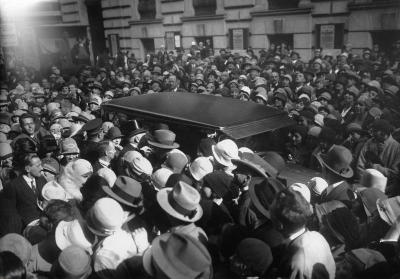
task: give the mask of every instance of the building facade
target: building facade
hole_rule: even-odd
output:
[[[344,44],[350,43],[356,53],[367,47],[372,47],[374,43],[380,44],[382,48],[389,47],[396,38],[400,38],[400,2],[396,0],[387,1],[383,0],[101,0],[102,12],[106,42],[110,51],[117,48],[134,53],[138,58],[142,58],[149,52],[154,52],[164,44],[168,50],[178,47],[189,48],[193,42],[201,42],[210,41],[215,50],[223,48],[229,48],[239,51],[245,49],[250,46],[256,50],[269,48],[273,44],[279,44],[284,43],[294,48],[304,60],[310,58],[312,46],[323,47],[326,52],[338,53]]]

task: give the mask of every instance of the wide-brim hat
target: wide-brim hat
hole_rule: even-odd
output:
[[[203,214],[203,210],[199,203],[200,201],[200,194],[193,187],[182,181],[180,181],[172,188],[165,188],[160,190],[157,194],[157,201],[161,208],[170,215],[175,218],[187,222],[196,222],[201,218]],[[189,205],[192,208],[188,208]]]
[[[85,235],[84,227],[78,220],[74,220],[69,222],[65,221],[61,221],[57,226],[55,232],[55,240],[57,247],[63,250],[69,246],[76,245],[86,250],[91,251],[92,244]]]
[[[114,126],[110,128],[105,136],[105,138],[112,140],[124,137],[124,136],[121,132],[119,128]]]
[[[175,142],[176,135],[172,131],[163,129],[154,131],[153,140],[148,140],[148,144],[153,145],[151,146],[157,147],[163,149],[175,149],[179,148],[179,144]]]
[[[352,161],[352,155],[350,151],[346,148],[344,146],[334,145],[327,154],[321,154],[322,162],[325,167],[330,171],[344,178],[350,178],[354,176],[354,172],[350,165]]]
[[[142,198],[142,188],[141,184],[137,181],[129,177],[125,176],[121,176],[117,178],[117,179],[113,187],[111,189],[108,185],[102,187],[105,193],[114,199],[128,206],[135,208],[141,206]]]
[[[235,172],[241,173],[241,171],[245,171],[249,172],[254,176],[266,178],[268,178],[268,176],[261,166],[258,165],[248,160],[244,159],[233,159],[232,161],[237,167],[235,170]]]
[[[270,211],[269,211],[275,196],[278,193],[286,187],[282,183],[274,178],[267,178],[267,179],[259,177],[254,177],[250,182],[249,189],[249,193],[251,201],[258,211],[262,214],[269,219],[271,218]]]
[[[194,238],[185,234],[179,233],[165,233],[154,239],[152,246],[145,251],[142,258],[142,262],[144,269],[149,275],[154,276],[155,274],[155,270],[154,266],[157,266],[167,278],[181,279],[192,278],[212,278],[212,266],[211,257],[206,247],[201,242]]]
[[[238,150],[236,143],[229,139],[227,139],[219,142],[215,145],[212,146],[212,150],[213,156],[217,162],[224,166],[228,167],[233,166],[232,159],[239,159]]]

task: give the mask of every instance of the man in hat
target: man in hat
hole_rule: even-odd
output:
[[[181,233],[192,237],[205,244],[208,239],[206,234],[201,228],[196,226],[194,223],[200,219],[203,214],[203,210],[199,203],[201,198],[199,192],[193,187],[182,181],[178,181],[172,188],[162,188],[157,194],[157,201],[160,206],[167,214],[170,225],[169,231],[176,233]]]
[[[400,154],[400,145],[397,141],[393,139],[392,135],[393,127],[387,120],[378,119],[373,122],[371,127],[373,137],[367,141],[361,150],[360,155],[358,159],[357,166],[358,175],[361,177],[365,169],[373,168],[379,171],[388,178],[387,194],[391,196],[400,194],[400,188],[394,185],[399,172]]]
[[[87,122],[82,128],[81,131],[86,132],[87,140],[83,141],[80,148],[81,152],[81,158],[85,159],[94,164],[99,157],[98,147],[100,142],[104,139],[104,134],[101,128],[102,124],[101,119],[97,118]]]
[[[335,145],[325,154],[320,155],[322,167],[325,174],[325,178],[329,185],[321,195],[321,200],[326,202],[333,200],[337,200],[349,202],[353,201],[356,197],[350,185],[347,181],[353,177],[354,173],[351,164],[353,160],[353,156],[349,150],[343,146],[339,145]]]
[[[34,116],[30,114],[26,113],[25,113],[20,116],[19,121],[20,126],[22,130],[22,133],[15,138],[14,139],[11,144],[13,148],[15,147],[15,143],[20,139],[25,138],[30,140],[35,146],[37,150],[39,150],[40,144],[41,139],[46,135],[49,133],[46,130],[41,127],[38,129],[36,129],[36,124]]]
[[[255,85],[257,79],[260,75],[261,70],[258,66],[254,65],[248,69],[249,77],[249,81],[248,88],[249,86],[251,90],[252,89],[256,86]]]

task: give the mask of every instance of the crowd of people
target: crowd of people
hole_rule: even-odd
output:
[[[400,233],[400,160],[399,127],[400,39],[389,54],[375,46],[371,49],[364,49],[360,57],[347,44],[337,57],[319,48],[314,48],[311,61],[303,61],[299,54],[281,44],[255,54],[251,48],[244,55],[222,48],[216,55],[210,46],[192,44],[189,50],[166,51],[163,46],[143,62],[131,56],[111,57],[95,66],[81,65],[78,71],[70,73],[53,65],[45,75],[19,64],[7,69],[0,91],[0,278],[325,278],[398,278],[400,271],[399,237]],[[206,133],[195,142],[197,153],[186,154],[181,147],[189,139],[165,123],[148,122],[121,114],[110,118],[101,105],[119,97],[164,93],[213,95],[217,98],[233,98],[284,111],[294,120],[292,126],[255,137],[251,146],[213,133]],[[318,171],[322,175],[290,183],[278,175],[287,164],[296,164]]]

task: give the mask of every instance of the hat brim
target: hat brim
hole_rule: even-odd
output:
[[[231,167],[235,164],[233,164],[232,161],[228,161],[220,157],[215,150],[215,145],[212,145],[211,149],[212,149],[213,156],[219,164],[220,164],[227,167]]]
[[[379,199],[377,199],[376,203],[378,212],[381,219],[387,223],[388,225],[392,226],[393,224],[392,220],[390,220],[390,218],[387,213],[386,215],[386,210],[383,208],[386,208],[386,205],[384,203],[385,200]]]
[[[68,222],[64,221],[61,221],[57,226],[55,232],[55,240],[56,244],[59,249],[63,250],[68,247],[72,245],[72,243],[67,239],[68,231],[67,233],[68,226]]]
[[[85,123],[89,121],[89,119],[84,118],[80,116],[72,116],[73,121],[80,121],[85,122]]]
[[[150,275],[151,276],[155,275],[154,274],[152,266],[152,247],[148,247],[150,248],[146,249],[143,255],[142,260],[143,267],[146,273]]]
[[[241,159],[232,159],[232,162],[240,167],[241,165],[249,169],[254,173],[256,173],[259,177],[268,178],[266,171],[264,171],[262,167],[255,164],[249,161]]]
[[[259,212],[269,219],[271,218],[270,212],[266,210],[259,200],[257,195],[255,191],[255,186],[261,183],[266,179],[264,178],[256,177],[258,178],[252,178],[250,182],[249,189],[249,193],[251,201]]]
[[[353,177],[354,173],[353,169],[349,166],[347,172],[343,173],[340,173],[335,170],[332,168],[326,163],[327,159],[327,155],[323,154],[320,155],[320,156],[322,160],[321,161],[326,168],[333,173],[340,176],[344,178],[349,178]]]
[[[153,145],[151,146],[157,147],[163,149],[176,149],[180,147],[180,145],[179,144],[175,142],[171,145],[168,145],[156,142],[149,140],[148,139],[148,144]]]
[[[135,208],[139,207],[139,205],[131,203],[127,201],[120,197],[111,190],[113,189],[108,186],[102,186],[103,191],[112,198],[118,201],[119,202],[123,203],[125,205]]]
[[[203,214],[203,210],[199,203],[196,207],[196,214],[192,217],[194,218],[190,218],[181,214],[174,209],[170,204],[168,200],[168,195],[172,190],[172,188],[165,188],[163,189],[162,189],[158,192],[156,197],[159,204],[163,210],[173,217],[179,220],[181,220],[187,222],[195,222],[199,220],[202,216]]]

